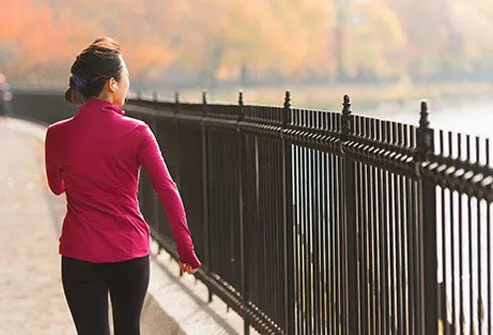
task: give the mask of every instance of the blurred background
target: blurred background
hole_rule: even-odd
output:
[[[132,90],[150,94],[157,90],[161,99],[171,99],[175,91],[180,91],[185,100],[200,101],[200,90],[207,89],[213,101],[235,101],[238,90],[243,89],[248,103],[282,104],[284,90],[291,89],[296,105],[300,107],[339,109],[342,95],[349,92],[358,111],[396,118],[402,121],[417,120],[418,99],[427,98],[432,100],[434,110],[450,112],[442,114],[445,121],[464,125],[463,115],[471,108],[482,115],[478,127],[484,125],[493,96],[493,6],[489,0],[168,0],[0,0],[0,71],[6,74],[9,83],[16,89],[36,88],[61,91],[67,87],[70,66],[79,52],[101,34],[112,37],[122,44],[131,77]],[[412,107],[412,115],[405,111]],[[482,133],[490,129],[478,129]]]

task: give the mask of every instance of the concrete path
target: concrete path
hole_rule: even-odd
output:
[[[76,333],[63,293],[60,272],[60,257],[58,253],[58,238],[61,224],[65,211],[65,197],[55,197],[48,191],[44,170],[44,139],[46,128],[16,119],[10,119],[6,122],[0,121],[0,335],[75,335]],[[243,334],[243,320],[216,297],[212,303],[207,302],[207,288],[191,276],[180,277],[178,266],[165,252],[157,256],[157,245],[153,243],[153,250],[150,285],[142,316],[142,335],[204,335]],[[251,335],[257,334],[252,328]]]
[[[0,121],[0,335],[67,335],[76,334],[63,294],[61,283],[57,239],[65,199],[51,196],[46,187],[43,162],[43,146],[44,128],[24,122],[12,119],[5,122]]]

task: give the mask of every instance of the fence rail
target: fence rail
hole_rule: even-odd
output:
[[[490,224],[493,198],[493,171],[490,164],[491,149],[489,140],[430,128],[426,103],[421,104],[419,127],[354,115],[348,96],[344,97],[342,112],[292,108],[289,92],[280,107],[246,105],[240,92],[238,105],[209,104],[204,93],[202,104],[181,103],[178,94],[174,102],[131,100],[126,108],[127,115],[144,120],[152,127],[184,199],[189,223],[203,267],[196,275],[209,287],[210,297],[217,295],[244,317],[246,335],[251,325],[264,334],[491,334],[493,330],[491,251],[492,236]],[[152,234],[161,246],[176,256],[171,230],[150,182],[144,172],[140,185],[141,209],[151,227]],[[16,113],[22,117],[48,122],[63,118],[74,112],[40,113],[39,106],[51,107],[48,95],[18,94],[14,106]],[[55,102],[62,106],[58,95]]]

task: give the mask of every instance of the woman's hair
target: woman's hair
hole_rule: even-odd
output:
[[[106,37],[102,37],[97,39],[85,49],[81,53],[76,59],[71,68],[71,76],[69,80],[69,87],[65,94],[65,98],[69,103],[77,105],[83,104],[90,97],[98,96],[103,88],[107,80],[112,77],[119,81],[121,78],[122,62],[120,45],[113,39]]]

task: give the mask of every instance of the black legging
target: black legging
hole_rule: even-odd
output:
[[[140,318],[144,300],[149,281],[149,256],[116,263],[90,263],[62,256],[62,278],[65,295],[79,335],[109,335],[108,292],[111,298],[114,330],[115,335],[140,335]]]

